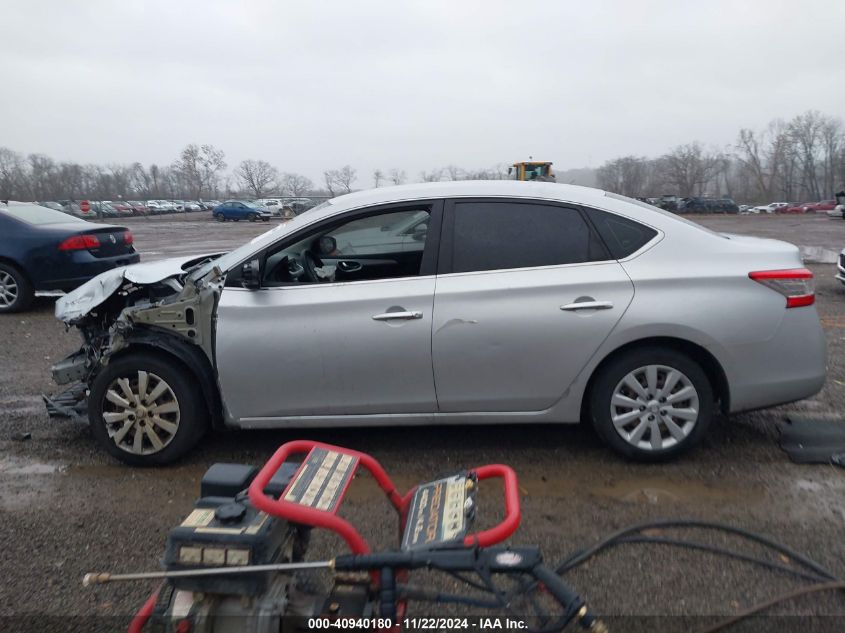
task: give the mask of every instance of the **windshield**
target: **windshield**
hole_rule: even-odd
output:
[[[85,221],[59,211],[35,205],[13,205],[15,206],[3,207],[3,210],[13,217],[33,225],[59,224],[63,223],[80,222],[84,223]]]
[[[307,216],[301,215],[288,222],[283,223],[268,231],[254,238],[250,241],[216,259],[208,261],[191,273],[192,279],[198,279],[209,273],[214,266],[219,266],[221,270],[226,271],[243,260],[252,253],[258,251],[262,248],[271,244],[280,236],[292,228],[296,228],[309,224],[308,218],[315,211],[330,206],[331,202],[327,200],[308,212]],[[306,220],[300,220],[303,216]]]

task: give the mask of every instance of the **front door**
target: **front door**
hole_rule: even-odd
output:
[[[225,406],[229,415],[245,426],[290,422],[281,418],[354,415],[434,413],[436,405],[431,358],[431,326],[435,282],[433,262],[423,265],[423,254],[436,247],[436,240],[417,230],[412,236],[396,235],[410,217],[421,212],[428,218],[432,207],[417,205],[414,209],[394,208],[347,219],[286,238],[262,255],[262,287],[254,291],[232,286],[223,289],[218,310],[216,361]]]

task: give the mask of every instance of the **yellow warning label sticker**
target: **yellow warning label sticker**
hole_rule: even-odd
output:
[[[208,526],[214,518],[214,509],[196,509],[190,513],[182,523],[180,527],[196,528]]]

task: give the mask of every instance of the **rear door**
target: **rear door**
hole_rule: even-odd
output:
[[[613,259],[580,210],[547,202],[502,198],[447,201],[434,306],[432,351],[439,412],[500,411],[537,411],[547,409],[562,397],[566,390],[617,323],[633,297],[633,284],[617,261]]]

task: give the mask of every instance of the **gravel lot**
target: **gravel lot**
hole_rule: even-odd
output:
[[[520,426],[326,430],[310,432],[231,432],[210,437],[180,465],[155,471],[122,467],[98,449],[82,421],[50,421],[42,409],[40,394],[56,391],[49,378],[50,365],[77,347],[78,337],[52,318],[53,300],[40,299],[30,313],[0,316],[0,575],[0,628],[19,630],[27,623],[13,616],[48,615],[56,618],[37,621],[42,630],[67,630],[62,616],[100,616],[95,625],[104,630],[119,630],[152,588],[142,583],[83,589],[79,580],[86,571],[124,572],[157,569],[168,530],[190,512],[203,471],[215,461],[261,463],[281,442],[306,436],[369,452],[404,486],[432,478],[442,471],[492,462],[511,463],[521,479],[524,520],[515,542],[540,545],[551,562],[625,525],[648,520],[682,517],[721,521],[764,533],[793,546],[845,578],[845,470],[829,466],[794,465],[777,446],[775,424],[791,411],[838,418],[845,402],[845,287],[835,280],[831,257],[845,245],[845,222],[818,216],[717,216],[692,218],[716,230],[784,239],[800,245],[817,277],[817,304],[829,342],[830,368],[827,385],[815,399],[719,421],[702,446],[679,462],[660,466],[625,463],[603,447],[588,427]],[[708,555],[675,548],[635,545],[614,549],[568,576],[600,614],[649,616],[639,622],[651,630],[690,630],[705,623],[703,616],[725,615],[797,586],[795,579]],[[128,219],[143,260],[228,249],[269,228],[264,223],[215,223],[203,215]],[[365,480],[348,496],[344,512],[377,544],[390,545],[396,527],[389,507]],[[818,630],[845,630],[845,602],[841,595],[821,595],[790,603],[774,613],[840,616],[816,620]],[[758,622],[735,630],[806,630],[807,620],[796,617]],[[492,520],[500,501],[496,488],[482,487],[480,521]],[[313,556],[328,555],[341,547],[333,537],[315,538]],[[747,551],[757,551],[734,540],[694,533],[696,537]],[[94,620],[74,620],[81,631],[95,627]],[[15,442],[13,435],[29,431],[33,439]],[[421,607],[416,614],[434,615]]]

